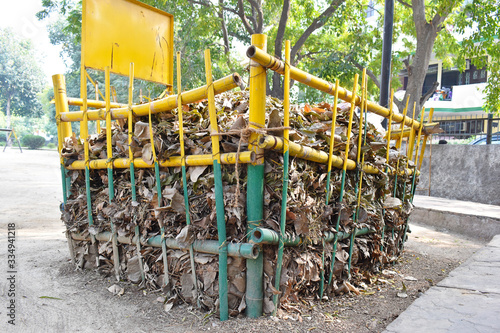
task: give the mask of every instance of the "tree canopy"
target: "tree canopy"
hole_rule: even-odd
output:
[[[292,61],[293,65],[331,81],[338,77],[346,88],[352,87],[352,75],[367,66],[371,80],[369,88],[373,98],[379,95],[379,77],[381,62],[383,15],[371,23],[367,21],[366,14],[369,2],[375,11],[384,6],[384,0],[325,0],[321,1],[307,0],[216,0],[147,0],[143,2],[175,15],[175,48],[183,53],[182,65],[183,87],[190,88],[204,84],[203,53],[204,48],[211,48],[215,75],[221,77],[235,71],[242,72],[245,58],[238,51],[250,44],[250,36],[254,33],[264,33],[268,35],[268,52],[283,59],[283,40],[290,39],[292,43]],[[392,84],[395,89],[400,85],[398,77],[400,70],[405,69],[409,75],[405,98],[394,101],[401,109],[406,96],[410,95],[410,106],[415,101],[417,113],[436,87],[423,91],[423,84],[432,54],[444,61],[445,65],[460,65],[466,57],[481,61],[478,55],[489,54],[491,58],[488,66],[491,73],[487,89],[489,110],[498,110],[499,78],[491,71],[499,67],[498,54],[498,1],[475,0],[464,6],[464,0],[396,0],[395,10],[394,43],[392,74]],[[64,44],[67,57],[72,59],[74,80],[78,82],[80,28],[81,22],[81,2],[66,0],[42,0],[46,10],[39,13],[40,19],[54,11],[63,13],[61,20],[54,26],[51,34],[54,43]],[[269,73],[273,77],[269,80],[268,93],[277,97],[282,97],[282,77]],[[297,97],[299,102],[322,97],[320,93],[302,86]],[[489,36],[478,46],[476,41],[484,39],[485,30]],[[158,88],[146,84],[145,88],[151,91]],[[465,35],[466,31],[475,31],[470,35]]]
[[[1,110],[4,111],[7,117],[7,126],[10,126],[10,115],[14,115],[35,117],[40,116],[43,112],[37,96],[42,90],[44,76],[36,61],[35,54],[30,41],[21,39],[13,34],[9,29],[0,29],[0,96]]]
[[[466,59],[470,58],[475,66],[479,68],[486,66],[488,70],[488,82],[485,89],[487,97],[483,108],[490,112],[500,113],[500,5],[500,0],[473,0],[466,5],[463,10],[458,16],[456,21],[457,31],[467,36],[462,41],[458,52],[460,64],[463,68]]]

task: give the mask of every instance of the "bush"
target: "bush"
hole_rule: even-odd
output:
[[[56,144],[55,144],[51,142],[48,144],[47,143],[47,148],[51,149],[55,149],[56,148]]]
[[[22,137],[22,146],[26,146],[30,149],[38,149],[42,147],[45,143],[45,138],[41,136],[35,135],[30,135],[30,134]]]

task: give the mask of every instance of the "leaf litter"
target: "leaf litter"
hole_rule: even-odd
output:
[[[366,164],[379,169],[379,174],[362,173],[363,181],[358,220],[352,218],[357,202],[355,188],[359,180],[356,171],[347,172],[343,202],[338,203],[342,171],[333,167],[330,186],[331,199],[329,205],[325,204],[327,165],[291,157],[290,161],[285,233],[291,238],[300,237],[305,241],[298,247],[285,247],[279,292],[274,288],[278,246],[264,245],[264,313],[271,313],[274,309],[272,296],[279,293],[281,311],[296,312],[298,305],[319,300],[320,275],[323,269],[325,278],[333,274],[332,284],[326,288],[326,299],[345,293],[365,291],[360,286],[373,284],[373,276],[398,258],[406,221],[412,209],[410,201],[411,176],[405,172],[406,157],[393,148],[387,162],[385,141],[372,124],[368,124],[366,144],[361,147]],[[69,231],[87,235],[111,230],[111,220],[119,236],[132,237],[137,224],[143,239],[159,235],[161,226],[165,227],[165,237],[177,239],[184,250],[168,249],[168,288],[162,288],[165,280],[161,249],[142,246],[140,253],[134,244],[120,244],[120,258],[121,278],[137,283],[148,290],[162,290],[165,296],[164,308],[167,312],[176,304],[186,302],[211,312],[218,310],[218,255],[194,253],[197,289],[201,293],[196,297],[187,247],[195,240],[217,240],[215,205],[214,174],[211,166],[187,167],[189,210],[192,223],[188,228],[186,221],[181,171],[180,167],[160,168],[162,201],[158,202],[154,169],[135,169],[137,200],[133,203],[129,169],[113,169],[114,199],[109,204],[107,170],[90,170],[90,187],[94,225],[88,226],[84,171],[70,169],[70,194],[61,217]],[[154,142],[150,142],[148,117],[136,117],[131,149],[135,158],[141,158],[149,164],[153,164],[152,149],[153,143],[160,162],[180,155],[179,136],[176,110],[152,115]],[[325,102],[316,105],[292,106],[290,117],[290,139],[299,144],[327,152],[331,138],[332,106]],[[249,91],[223,93],[215,97],[220,132],[232,134],[220,136],[222,153],[248,150],[247,138],[243,133],[248,124]],[[246,167],[224,164],[222,176],[228,242],[246,242]],[[281,152],[265,151],[264,217],[262,227],[279,232],[283,175],[283,156]],[[211,154],[210,126],[207,100],[183,106],[186,155]],[[128,127],[114,122],[112,128],[113,155],[108,157],[106,151],[106,131],[91,135],[89,141],[90,159],[128,158]],[[234,316],[245,310],[246,267],[244,258],[229,257],[228,261],[229,313]],[[112,242],[98,242],[97,252],[89,242],[74,242],[77,265],[82,268],[97,268],[92,258],[97,254],[100,259],[100,273],[111,276],[113,272]],[[351,233],[354,229],[369,228],[375,232],[356,237],[353,246],[351,275],[347,269],[349,258],[349,239],[339,241],[332,272],[329,267],[332,259],[332,243],[324,246],[324,266],[322,259],[322,239],[326,232],[336,232],[335,224],[340,213],[340,232]],[[334,155],[343,157],[346,144],[350,103],[341,103],[337,109]],[[266,127],[282,127],[283,111],[282,100],[266,97]],[[65,139],[63,153],[66,163],[83,159],[83,142],[74,136]],[[348,158],[355,159],[359,132],[359,118],[355,114]],[[396,190],[397,197],[406,197],[404,201],[390,196],[394,191],[394,181],[385,171],[388,166],[399,167],[400,175]],[[143,260],[145,283],[141,283],[140,256]],[[269,134],[282,135],[282,130],[270,130]],[[389,229],[382,240],[383,227]]]

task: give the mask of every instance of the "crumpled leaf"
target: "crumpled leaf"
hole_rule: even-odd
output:
[[[139,121],[138,120],[135,124],[134,131],[134,137],[141,141],[143,141],[150,140],[149,125],[150,124],[145,122]]]
[[[400,199],[399,198],[391,197],[387,197],[384,202],[384,203],[383,207],[386,209],[393,209],[400,208],[402,205],[402,203]]]
[[[116,284],[114,284],[108,288],[108,291],[112,293],[113,295],[117,295],[119,296],[123,295],[125,291],[124,288],[123,288]]]
[[[151,143],[146,143],[142,149],[142,157],[143,161],[147,164],[154,164],[154,158],[153,154],[152,147]]]
[[[189,169],[190,177],[191,182],[195,183],[198,179],[203,173],[207,168],[207,166],[198,166],[194,167],[190,167]]]
[[[181,248],[187,248],[194,242],[195,238],[193,227],[192,225],[186,225],[176,237],[175,239],[176,239]]]

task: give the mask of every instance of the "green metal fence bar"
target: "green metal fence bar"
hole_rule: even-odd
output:
[[[288,149],[289,135],[289,123],[290,101],[289,91],[290,87],[290,42],[288,39],[285,43],[285,57],[284,90],[284,134],[283,172],[283,182],[281,207],[280,226],[280,237],[275,278],[275,288],[279,291],[280,287],[282,266],[284,246],[283,240],[285,236],[287,200],[287,196],[289,177],[289,153]],[[275,316],[278,308],[279,294],[275,294],[273,297],[274,307],[273,315]]]
[[[342,209],[346,174],[348,157],[352,127],[353,117],[355,106],[355,104],[359,75],[355,74],[354,80],[354,84],[350,110],[346,144],[344,158],[344,162],[342,172],[341,186],[338,200],[339,208],[335,229],[336,233],[333,242],[333,246],[331,263],[330,268],[330,274],[328,283],[330,286],[333,278],[333,270],[335,261],[335,257],[337,248],[338,240],[337,236],[339,232],[341,215]]]
[[[254,163],[248,165],[247,170],[247,230],[248,232],[261,225],[263,217],[264,172],[264,154],[263,149],[257,147],[258,137],[257,133],[252,133],[250,137],[249,150],[253,151],[256,155],[256,159]],[[256,129],[265,127],[266,85],[266,72],[265,68],[251,61],[249,82],[250,88],[249,115],[250,128]],[[252,318],[256,318],[262,315],[263,305],[263,256],[262,252],[257,259],[246,261],[247,274],[246,289],[246,316]],[[267,47],[267,36],[260,34],[254,34],[252,37],[252,45],[262,50],[266,51]]]
[[[188,250],[190,249],[183,246],[174,238],[165,238],[158,235],[147,239],[135,236],[131,237],[121,236],[117,237],[118,242],[122,244],[135,244],[139,241],[142,246],[149,246],[157,248],[161,248],[164,241],[168,248],[184,250]],[[258,257],[261,252],[259,245],[247,243],[227,243],[228,252],[228,256],[249,259],[254,259]],[[212,240],[195,240],[193,243],[193,248],[195,252],[217,255],[219,254],[219,246],[218,241]],[[95,238],[100,241],[106,242],[110,240],[112,233],[110,232],[102,232],[95,235]],[[89,241],[91,237],[77,233],[72,233],[71,235],[72,239],[80,241]]]
[[[216,208],[216,214],[218,235],[219,251],[219,298],[220,318],[221,322],[227,320],[229,316],[228,303],[227,257],[227,242],[226,235],[225,212],[223,195],[222,176],[220,157],[218,129],[216,114],[211,62],[210,51],[208,48],[205,52],[205,68],[208,93],[208,105],[210,117],[212,152],[214,179],[215,194]]]
[[[178,103],[178,119],[179,133],[181,156],[181,160],[182,180],[183,184],[184,200],[186,219],[186,224],[189,226],[191,223],[190,219],[189,204],[187,181],[186,173],[185,150],[184,142],[183,119],[182,101],[181,92],[181,54],[178,50],[177,55],[177,77]],[[194,259],[194,253],[192,243],[189,250],[193,284],[195,288],[195,297],[197,301],[197,306],[200,307],[199,294],[198,289],[198,285],[196,275],[196,269]]]

